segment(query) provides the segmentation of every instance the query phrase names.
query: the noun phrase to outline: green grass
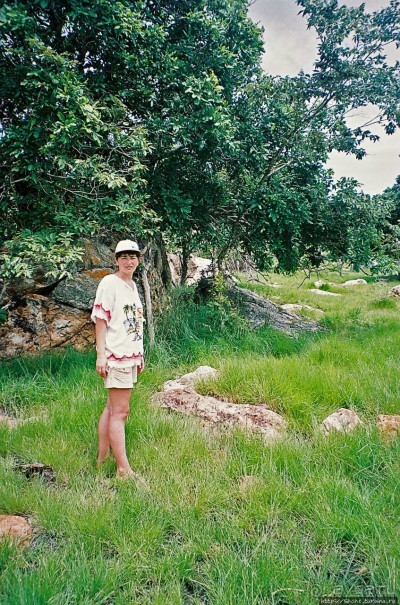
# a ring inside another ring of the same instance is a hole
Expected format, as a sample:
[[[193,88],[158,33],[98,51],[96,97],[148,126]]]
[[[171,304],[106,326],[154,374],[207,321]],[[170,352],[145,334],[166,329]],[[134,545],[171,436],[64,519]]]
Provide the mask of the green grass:
[[[133,466],[151,481],[149,493],[114,480],[115,465],[110,459],[99,473],[94,470],[97,421],[105,399],[103,386],[93,370],[95,355],[71,351],[5,362],[0,369],[0,406],[20,417],[37,419],[13,429],[0,426],[0,513],[24,514],[32,519],[36,533],[31,546],[22,551],[7,543],[0,544],[0,605],[125,605],[129,604],[238,605],[316,605],[320,595],[400,595],[399,565],[400,555],[400,439],[385,444],[373,426],[377,412],[399,413],[399,366],[400,324],[398,302],[386,296],[390,284],[372,283],[362,289],[345,290],[340,298],[315,297],[298,276],[290,278],[277,277],[283,287],[272,292],[284,302],[303,302],[324,310],[325,333],[293,339],[266,328],[250,333],[239,323],[225,323],[207,308],[194,305],[182,291],[157,326],[158,344],[147,357],[147,367],[132,397],[132,409],[127,426],[128,453]],[[286,439],[269,446],[259,437],[242,433],[207,430],[195,420],[151,407],[151,396],[165,380],[205,363],[220,368],[220,378],[203,384],[201,389],[240,402],[266,401],[285,416],[290,426]],[[323,438],[315,427],[329,413],[342,406],[353,408],[363,418],[364,426],[352,434]],[[55,468],[57,484],[47,484],[38,478],[28,481],[13,468],[16,459],[26,462],[40,461]],[[249,285],[260,293],[272,293],[267,287]],[[243,479],[250,476],[254,479],[245,487]]]

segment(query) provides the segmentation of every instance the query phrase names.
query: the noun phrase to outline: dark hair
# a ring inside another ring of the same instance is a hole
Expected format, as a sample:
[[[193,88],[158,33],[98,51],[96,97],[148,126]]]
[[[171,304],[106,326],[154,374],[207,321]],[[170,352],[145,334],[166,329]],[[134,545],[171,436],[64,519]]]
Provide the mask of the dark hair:
[[[116,259],[119,259],[121,255],[126,254],[135,254],[139,260],[140,256],[140,252],[136,251],[128,250],[126,251],[121,251],[115,254]]]

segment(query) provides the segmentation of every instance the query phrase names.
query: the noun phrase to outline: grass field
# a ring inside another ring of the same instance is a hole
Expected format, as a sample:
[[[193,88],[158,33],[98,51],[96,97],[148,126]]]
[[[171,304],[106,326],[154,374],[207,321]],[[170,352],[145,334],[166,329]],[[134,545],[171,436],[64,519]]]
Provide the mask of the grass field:
[[[31,547],[21,550],[7,543],[0,544],[0,605],[179,605],[315,605],[321,595],[351,596],[400,595],[400,439],[385,444],[377,433],[374,420],[377,413],[400,413],[400,304],[386,293],[392,284],[375,282],[348,290],[330,287],[342,297],[317,297],[299,277],[276,277],[281,289],[255,283],[246,285],[261,294],[280,297],[279,303],[300,302],[323,310],[324,333],[293,339],[267,328],[251,333],[239,322],[223,322],[214,308],[195,306],[186,291],[177,291],[172,306],[157,323],[158,344],[147,356],[147,366],[132,397],[132,409],[127,425],[127,446],[132,465],[150,481],[149,492],[114,479],[115,465],[110,459],[100,471],[95,470],[97,421],[105,399],[104,389],[94,371],[94,354],[70,351],[3,363],[0,372],[0,407],[19,418],[37,418],[12,430],[0,424],[0,512],[28,516],[36,529]],[[269,446],[258,437],[242,433],[207,430],[194,420],[151,407],[151,395],[167,380],[205,363],[221,370],[218,379],[201,384],[202,392],[215,394],[237,402],[267,402],[290,422],[286,438]],[[359,413],[364,426],[350,435],[321,436],[317,428],[320,422],[339,407],[348,407]],[[39,478],[29,481],[15,469],[16,461],[45,463],[55,469],[57,481],[52,485]],[[342,278],[332,275],[323,278],[336,282],[355,277],[348,274]]]

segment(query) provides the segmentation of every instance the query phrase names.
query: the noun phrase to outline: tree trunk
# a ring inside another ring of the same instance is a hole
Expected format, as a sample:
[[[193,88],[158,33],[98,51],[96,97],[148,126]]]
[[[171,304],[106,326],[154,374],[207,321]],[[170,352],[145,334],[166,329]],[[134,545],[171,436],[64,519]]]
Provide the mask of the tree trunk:
[[[149,282],[147,276],[147,271],[145,267],[142,272],[142,280],[143,288],[145,296],[146,312],[146,316],[149,339],[150,345],[153,346],[155,342],[154,322],[153,317],[152,307],[151,294]]]
[[[182,249],[181,260],[181,285],[184,285],[186,281],[188,270],[188,264],[190,253],[187,246],[183,245]]]

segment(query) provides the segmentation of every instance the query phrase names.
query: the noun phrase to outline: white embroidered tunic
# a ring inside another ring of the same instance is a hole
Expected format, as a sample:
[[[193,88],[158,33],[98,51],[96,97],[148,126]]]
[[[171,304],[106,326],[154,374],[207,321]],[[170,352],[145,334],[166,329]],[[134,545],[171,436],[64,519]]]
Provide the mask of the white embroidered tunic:
[[[143,357],[143,307],[135,284],[133,289],[122,279],[113,273],[103,278],[98,286],[91,317],[95,324],[97,318],[104,319],[107,324],[105,351],[109,367],[128,367],[140,364]]]

